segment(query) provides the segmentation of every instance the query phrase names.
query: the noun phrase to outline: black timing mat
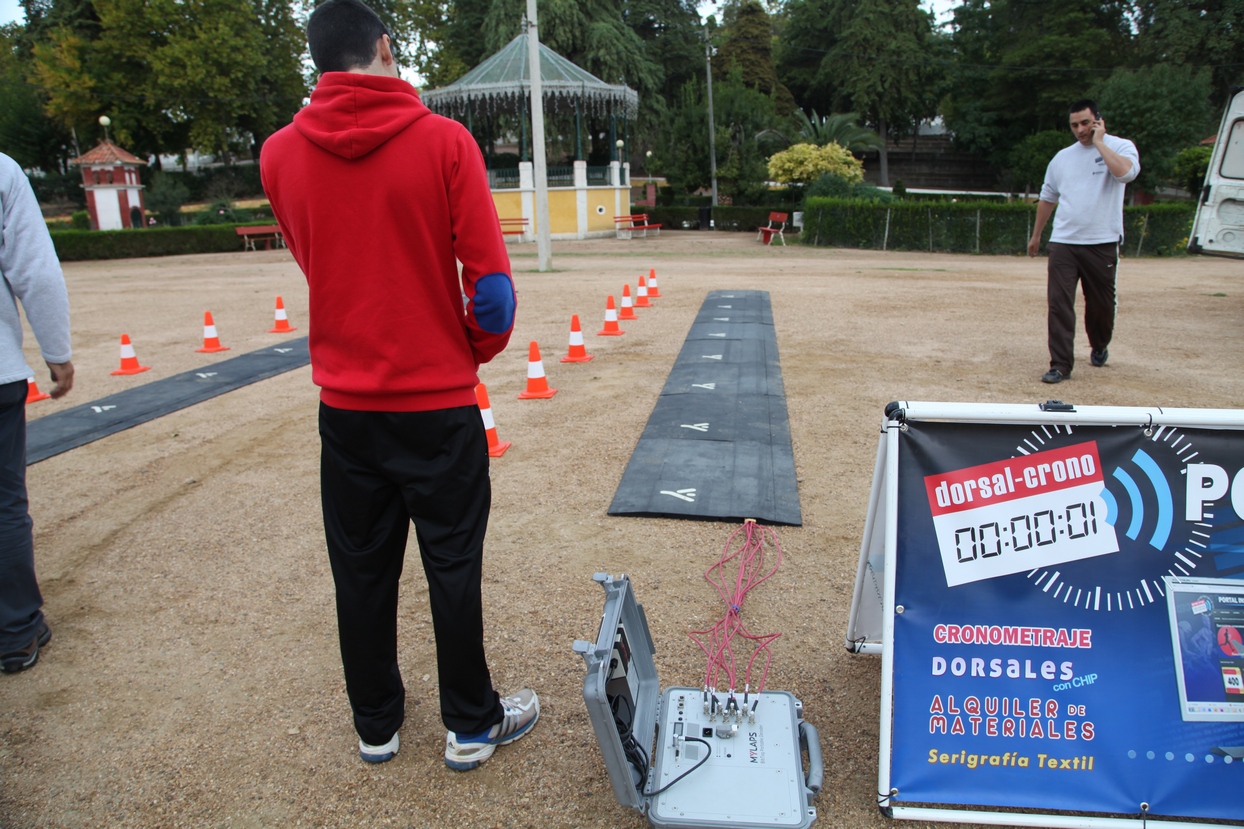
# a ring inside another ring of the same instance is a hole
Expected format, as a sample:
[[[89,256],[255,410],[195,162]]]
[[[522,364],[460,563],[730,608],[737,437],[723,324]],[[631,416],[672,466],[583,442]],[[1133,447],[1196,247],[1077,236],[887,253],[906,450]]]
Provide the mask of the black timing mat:
[[[722,520],[754,519],[774,524],[801,525],[801,513],[785,397],[768,292],[760,291],[710,291],[696,318],[625,471],[608,512],[612,515],[645,515]]]
[[[309,354],[306,336],[238,356],[207,366],[146,384],[82,405],[42,417],[27,424],[27,461],[28,465],[236,389],[308,364]]]

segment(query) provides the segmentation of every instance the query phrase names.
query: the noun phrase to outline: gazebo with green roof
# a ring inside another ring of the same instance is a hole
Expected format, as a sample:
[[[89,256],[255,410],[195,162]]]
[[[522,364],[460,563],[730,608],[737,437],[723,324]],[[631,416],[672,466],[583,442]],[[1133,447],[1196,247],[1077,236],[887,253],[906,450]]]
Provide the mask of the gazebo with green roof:
[[[530,71],[526,35],[521,33],[502,49],[445,88],[422,91],[421,98],[434,112],[456,118],[465,118],[469,129],[474,130],[474,116],[517,115],[520,126],[520,158],[527,160],[527,109],[530,98]],[[573,110],[575,117],[575,151],[577,160],[584,160],[582,122],[584,114],[610,117],[610,160],[618,160],[615,147],[618,118],[622,118],[624,134],[628,122],[638,115],[638,93],[624,84],[612,85],[601,80],[543,44],[539,44],[542,94],[546,109],[557,111]]]

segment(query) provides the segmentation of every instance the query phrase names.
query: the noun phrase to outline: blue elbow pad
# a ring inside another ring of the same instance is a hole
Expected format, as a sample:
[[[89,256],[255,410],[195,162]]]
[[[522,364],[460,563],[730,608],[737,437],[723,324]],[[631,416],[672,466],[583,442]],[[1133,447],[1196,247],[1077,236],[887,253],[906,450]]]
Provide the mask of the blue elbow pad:
[[[492,273],[479,278],[475,284],[475,294],[473,298],[473,314],[481,329],[488,333],[499,334],[507,332],[513,326],[515,310],[515,299],[512,281],[508,275],[503,273]]]

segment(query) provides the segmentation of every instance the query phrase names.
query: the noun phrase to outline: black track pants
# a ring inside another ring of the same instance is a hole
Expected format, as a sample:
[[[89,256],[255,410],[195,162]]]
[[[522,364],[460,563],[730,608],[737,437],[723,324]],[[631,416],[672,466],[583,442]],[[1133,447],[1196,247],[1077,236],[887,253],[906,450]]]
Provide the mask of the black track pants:
[[[1084,245],[1049,243],[1047,292],[1048,302],[1048,338],[1051,367],[1069,375],[1074,367],[1074,350],[1076,315],[1076,286],[1081,284],[1085,299],[1085,328],[1092,350],[1106,349],[1112,339],[1116,308],[1116,276],[1119,246],[1115,243]]]
[[[481,589],[483,545],[491,499],[486,439],[479,410],[474,406],[423,412],[367,412],[336,409],[320,403],[319,425],[322,442],[321,491],[327,546],[335,583],[341,653],[356,729],[363,741],[375,745],[386,743],[403,723],[405,694],[398,665],[396,620],[399,584],[410,522],[414,525],[427,581],[436,642],[442,720],[449,730],[474,734],[500,721],[503,712],[491,681],[484,653]]]

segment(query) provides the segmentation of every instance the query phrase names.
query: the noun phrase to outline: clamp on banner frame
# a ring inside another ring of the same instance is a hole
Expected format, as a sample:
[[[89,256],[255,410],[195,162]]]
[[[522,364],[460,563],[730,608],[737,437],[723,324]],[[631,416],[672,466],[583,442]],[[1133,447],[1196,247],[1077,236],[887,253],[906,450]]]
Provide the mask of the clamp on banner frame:
[[[1036,430],[1065,430],[1066,435],[1083,427],[1114,427],[1100,432],[1123,434],[1122,429],[1136,429],[1133,434],[1155,445],[1164,434],[1168,436],[1179,430],[1216,430],[1220,444],[1222,433],[1244,429],[1244,411],[1153,407],[1074,407],[1054,401],[1041,405],[977,404],[897,401],[887,405],[882,423],[845,645],[850,653],[880,654],[882,665],[879,739],[880,748],[877,795],[879,808],[888,816],[906,819],[1025,826],[1069,827],[1143,827],[1151,816],[1192,817],[1193,822],[1162,820],[1163,826],[1192,827],[1207,825],[1194,819],[1237,820],[1236,814],[1182,814],[1161,808],[1155,797],[1138,797],[1126,808],[1119,802],[1106,809],[1089,803],[1038,807],[1032,812],[983,812],[990,804],[1022,809],[1026,806],[1005,803],[987,804],[966,800],[939,806],[940,800],[925,796],[908,798],[892,776],[896,735],[895,680],[896,656],[894,644],[897,619],[910,629],[910,609],[896,604],[900,512],[900,437],[925,424],[978,424],[982,426],[1032,427]],[[1118,615],[1133,610],[1133,604],[1145,606],[1145,596],[1137,589],[1137,601],[1122,591],[1105,596]],[[1197,483],[1229,504],[1223,511],[1230,509],[1230,495],[1222,495],[1216,478],[1229,473],[1244,481],[1244,474],[1233,462],[1227,473],[1217,472]],[[1096,610],[1098,620],[1104,619],[1103,606],[1091,607],[1091,598],[1078,589],[1072,607],[1086,617]],[[1203,759],[1199,756],[1178,767],[1172,760],[1170,768],[1199,768]],[[1134,541],[1156,547],[1157,531],[1152,540],[1143,532]],[[1097,813],[1105,816],[1049,813],[1048,809]],[[1201,456],[1194,461],[1198,467],[1211,465],[1212,457]],[[1149,614],[1156,615],[1159,601],[1150,595]],[[1231,764],[1232,758],[1215,749],[1224,760],[1217,768]],[[904,459],[904,474],[911,475],[908,461]],[[1244,773],[1244,763],[1230,771]],[[909,689],[905,692],[914,698],[920,694]],[[1056,572],[1049,582],[1052,586],[1059,576]],[[921,537],[927,547],[930,533]],[[1238,490],[1244,496],[1244,483],[1239,483]],[[1192,458],[1198,453],[1190,452],[1184,460]],[[1070,603],[1071,587],[1064,602]],[[1011,454],[1014,459],[1028,451]],[[1204,764],[1214,759],[1206,754]],[[1242,575],[1232,571],[1232,579]],[[1140,524],[1136,520],[1129,532]],[[1122,599],[1128,599],[1126,611]],[[1179,729],[1178,721],[1170,727]],[[927,517],[919,526],[923,530]]]

